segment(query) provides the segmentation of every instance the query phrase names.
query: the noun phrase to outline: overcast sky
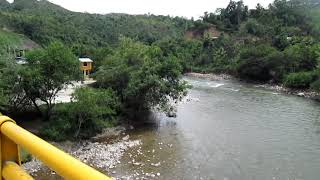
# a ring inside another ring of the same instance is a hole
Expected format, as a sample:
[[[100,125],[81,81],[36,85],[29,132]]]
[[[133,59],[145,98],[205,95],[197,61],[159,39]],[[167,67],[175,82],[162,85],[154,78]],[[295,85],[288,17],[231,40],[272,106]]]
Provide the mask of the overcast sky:
[[[145,14],[150,13],[158,15],[162,15],[181,16],[190,18],[192,17],[197,18],[202,15],[205,11],[212,12],[217,8],[226,7],[229,1],[230,0],[48,0],[50,1],[72,11],[84,12],[104,14],[109,13],[116,13],[139,14]],[[244,4],[249,5],[249,8],[254,8],[258,2],[259,3],[266,7],[270,3],[274,0],[244,0]],[[14,0],[7,0],[12,1]]]

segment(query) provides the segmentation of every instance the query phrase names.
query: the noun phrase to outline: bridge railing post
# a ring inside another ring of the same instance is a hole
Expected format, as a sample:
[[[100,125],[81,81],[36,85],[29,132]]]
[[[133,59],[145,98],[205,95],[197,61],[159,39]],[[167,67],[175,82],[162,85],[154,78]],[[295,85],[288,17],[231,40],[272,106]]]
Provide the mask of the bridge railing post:
[[[2,133],[0,131],[0,177],[3,177],[3,169],[4,165],[8,162],[11,162],[16,164],[20,166],[21,165],[20,154],[18,145]],[[5,123],[14,123],[15,125],[15,121],[10,118],[9,117],[0,115],[0,128]]]
[[[1,150],[0,157],[0,172],[1,177],[4,177],[4,174],[7,178],[16,179],[17,175],[18,174],[22,175],[17,179],[21,180],[31,179],[32,177],[26,174],[23,169],[19,168],[21,164],[20,161],[19,150],[19,146],[27,150],[35,157],[40,160],[46,165],[56,172],[61,176],[66,179],[70,179],[85,180],[89,179],[96,180],[100,180],[104,179],[107,180],[112,179],[105,175],[59,149],[33,134],[17,125],[12,119],[6,116],[0,116],[0,149]]]
[[[0,157],[0,177],[2,177],[2,168],[5,162],[7,161],[11,161],[17,163],[18,165],[22,165],[21,164],[19,153],[19,149],[18,145],[11,140],[2,133],[0,131],[0,152],[1,150]],[[16,123],[12,119],[6,116],[0,116],[0,129],[2,125],[2,124],[8,122]]]

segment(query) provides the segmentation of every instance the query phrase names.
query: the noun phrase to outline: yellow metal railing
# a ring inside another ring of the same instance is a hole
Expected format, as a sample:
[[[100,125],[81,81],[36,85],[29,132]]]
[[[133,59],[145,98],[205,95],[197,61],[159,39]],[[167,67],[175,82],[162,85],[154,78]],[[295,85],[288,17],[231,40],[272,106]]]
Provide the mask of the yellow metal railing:
[[[22,180],[33,179],[30,175],[25,172],[20,166],[21,165],[19,153],[19,146],[20,146],[27,150],[34,156],[40,160],[46,165],[56,172],[61,176],[66,179],[86,180],[111,179],[98,171],[74,158],[66,153],[62,151],[17,125],[12,119],[6,116],[0,116],[0,151],[1,149],[0,158],[1,158],[0,165],[0,175],[3,179],[16,180]]]

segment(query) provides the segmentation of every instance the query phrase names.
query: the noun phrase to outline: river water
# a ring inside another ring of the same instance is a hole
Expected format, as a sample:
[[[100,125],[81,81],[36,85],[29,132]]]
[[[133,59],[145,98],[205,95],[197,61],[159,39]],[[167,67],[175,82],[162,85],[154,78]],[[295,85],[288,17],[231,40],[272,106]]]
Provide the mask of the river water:
[[[279,93],[253,85],[241,83],[233,80],[213,81],[184,77],[193,87],[188,96],[193,100],[179,104],[177,118],[169,118],[161,114],[155,114],[150,122],[142,128],[138,128],[130,133],[130,139],[141,139],[143,144],[139,147],[132,149],[126,153],[120,162],[125,162],[116,167],[114,176],[122,176],[135,174],[138,178],[141,174],[151,173],[155,175],[157,179],[185,179],[240,180],[271,180],[275,179],[284,180],[315,180],[320,179],[320,103],[304,98]]]
[[[122,179],[145,179],[212,180],[320,180],[320,103],[306,98],[283,94],[257,86],[232,80],[212,81],[201,79],[184,77],[193,87],[189,91],[188,97],[189,101],[184,101],[179,104],[176,118],[169,118],[160,113],[154,114],[140,127],[128,132],[122,136],[130,135],[130,140],[138,140],[143,143],[126,151],[115,168],[106,169],[99,169],[110,175]],[[34,174],[36,179],[62,179],[47,169]],[[110,143],[106,141],[101,143]]]

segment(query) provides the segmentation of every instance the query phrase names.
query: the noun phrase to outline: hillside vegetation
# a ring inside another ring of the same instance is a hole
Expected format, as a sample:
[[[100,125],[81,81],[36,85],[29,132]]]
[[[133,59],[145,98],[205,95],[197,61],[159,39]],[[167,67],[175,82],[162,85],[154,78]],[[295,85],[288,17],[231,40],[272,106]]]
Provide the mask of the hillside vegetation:
[[[23,42],[24,40],[25,42],[25,37],[24,37],[21,35],[19,35],[15,33],[9,32],[2,30],[0,30],[0,44],[1,42],[0,46],[2,47],[1,49],[5,48],[7,46],[20,46]]]
[[[0,29],[0,58],[3,58],[5,54],[6,55],[11,56],[12,59],[14,49],[30,49],[39,47],[39,45],[34,42],[27,37],[23,35],[12,32],[9,31],[5,29],[3,30]]]
[[[11,4],[0,0],[0,38],[0,45],[13,46],[28,38],[39,44],[43,48],[30,51],[27,55],[27,64],[23,66],[16,65],[4,50],[0,55],[0,111],[14,116],[17,112],[25,113],[31,111],[37,112],[42,119],[47,121],[48,125],[42,132],[43,136],[60,140],[68,138],[90,137],[101,131],[105,127],[118,123],[125,119],[136,121],[142,116],[153,110],[168,112],[175,110],[171,102],[178,102],[186,93],[187,85],[181,79],[182,72],[227,73],[252,82],[277,83],[294,89],[309,89],[313,91],[320,91],[320,71],[319,67],[320,47],[319,2],[309,0],[276,0],[267,7],[263,7],[258,3],[255,9],[250,9],[241,1],[230,1],[227,7],[207,12],[197,21],[177,17],[146,15],[111,14],[103,15],[73,12],[44,0],[16,0]],[[67,84],[79,79],[79,70],[77,57],[89,57],[94,60],[94,71],[92,77],[97,80],[93,87],[77,89],[70,104],[54,104],[55,95]],[[88,111],[83,111],[88,105],[91,107]],[[41,106],[36,102],[43,102]]]
[[[182,18],[173,18],[166,16],[142,15],[135,16],[124,14],[113,14],[103,15],[72,12],[64,9],[45,0],[40,1],[34,0],[15,0],[14,2],[2,10],[0,14],[0,21],[2,25],[10,28],[19,33],[24,34],[36,42],[42,45],[47,45],[52,41],[58,40],[63,42],[70,47],[79,48],[94,48],[117,44],[120,35],[126,36],[146,43],[150,44],[164,37],[176,38],[182,36],[183,32],[189,25],[189,21]]]

